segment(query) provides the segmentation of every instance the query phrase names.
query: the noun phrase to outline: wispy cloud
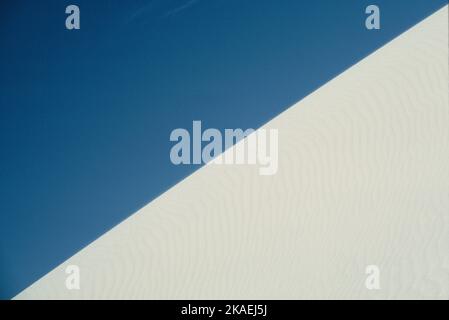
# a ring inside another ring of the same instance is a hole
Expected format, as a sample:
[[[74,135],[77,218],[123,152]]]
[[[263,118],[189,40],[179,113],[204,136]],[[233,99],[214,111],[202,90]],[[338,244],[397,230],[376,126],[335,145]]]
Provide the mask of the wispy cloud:
[[[179,6],[167,12],[163,17],[164,18],[165,18],[176,15],[185,10],[191,7],[199,2],[199,0],[190,0],[188,1],[182,5]]]
[[[149,1],[149,2],[138,9],[130,15],[126,21],[126,23],[129,23],[133,21],[150,12],[152,12],[155,7],[157,3],[157,0],[152,0],[154,1]]]
[[[181,5],[175,6],[172,2],[165,0],[152,0],[142,6],[135,11],[126,19],[125,23],[130,23],[135,21],[139,21],[145,24],[151,21],[160,20],[168,18],[176,15],[197,4],[201,0],[186,0]]]

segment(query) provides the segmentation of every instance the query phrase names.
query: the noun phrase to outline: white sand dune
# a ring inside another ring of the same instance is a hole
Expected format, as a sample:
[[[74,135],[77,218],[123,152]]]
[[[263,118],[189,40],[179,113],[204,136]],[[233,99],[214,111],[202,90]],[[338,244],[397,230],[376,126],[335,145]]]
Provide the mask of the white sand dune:
[[[218,166],[208,165],[181,182],[19,294],[16,299],[283,299],[399,299],[449,299],[449,126],[448,75],[448,10],[446,6],[325,85],[265,125],[279,130],[279,170],[275,176],[259,176],[257,166],[239,165]],[[81,290],[68,290],[65,286],[65,266],[77,264],[81,271]],[[380,267],[380,290],[368,290],[365,286],[367,264]]]

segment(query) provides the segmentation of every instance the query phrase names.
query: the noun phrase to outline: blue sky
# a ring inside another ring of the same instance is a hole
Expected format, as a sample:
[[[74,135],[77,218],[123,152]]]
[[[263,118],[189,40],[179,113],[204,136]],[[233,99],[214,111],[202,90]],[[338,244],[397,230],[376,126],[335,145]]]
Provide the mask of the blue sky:
[[[366,6],[373,3],[365,0],[279,1],[222,0],[86,1],[22,1],[1,2],[0,10],[0,298],[10,298],[198,168],[198,166],[173,166],[169,157],[171,131],[177,127],[190,128],[193,120],[201,120],[204,127],[225,128],[257,128],[361,59],[446,4],[445,0],[380,0],[375,2],[381,9],[381,30],[369,31],[364,27]],[[81,9],[81,30],[69,31],[65,29],[65,6],[76,3]]]

